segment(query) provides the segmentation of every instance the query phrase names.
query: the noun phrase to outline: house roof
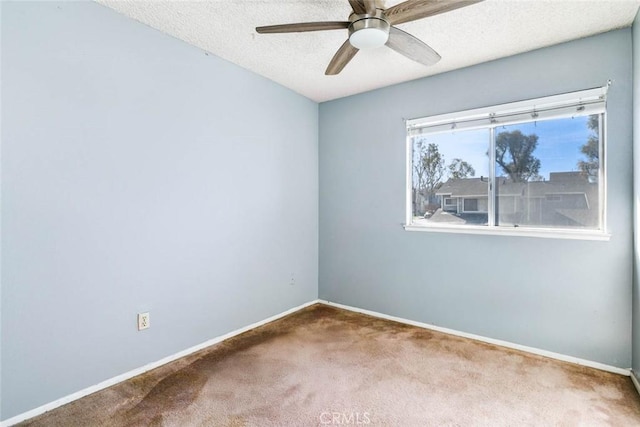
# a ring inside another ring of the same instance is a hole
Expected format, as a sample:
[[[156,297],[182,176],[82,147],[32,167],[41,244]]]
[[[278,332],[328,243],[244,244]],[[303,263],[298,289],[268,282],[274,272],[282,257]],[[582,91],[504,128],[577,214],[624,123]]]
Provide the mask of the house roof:
[[[444,196],[461,197],[487,196],[488,192],[488,178],[467,178],[457,179],[451,178],[446,182],[436,191],[436,195]]]
[[[548,181],[515,182],[505,177],[496,178],[499,196],[526,196],[530,198],[543,197],[555,194],[586,194],[590,200],[597,193],[598,183],[592,183],[580,172],[552,172]],[[457,179],[451,178],[436,191],[436,195],[456,197],[488,197],[488,178],[469,178]]]

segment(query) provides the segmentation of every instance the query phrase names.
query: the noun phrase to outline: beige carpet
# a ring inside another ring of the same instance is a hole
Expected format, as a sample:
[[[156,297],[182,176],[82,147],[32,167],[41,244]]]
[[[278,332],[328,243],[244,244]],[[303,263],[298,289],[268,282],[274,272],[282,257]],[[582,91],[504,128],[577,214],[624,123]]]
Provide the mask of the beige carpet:
[[[640,400],[629,378],[499,347],[320,305],[316,305],[110,388],[86,397],[24,423],[29,426],[310,426],[337,425],[438,426],[521,426],[525,425],[564,426],[640,426]]]

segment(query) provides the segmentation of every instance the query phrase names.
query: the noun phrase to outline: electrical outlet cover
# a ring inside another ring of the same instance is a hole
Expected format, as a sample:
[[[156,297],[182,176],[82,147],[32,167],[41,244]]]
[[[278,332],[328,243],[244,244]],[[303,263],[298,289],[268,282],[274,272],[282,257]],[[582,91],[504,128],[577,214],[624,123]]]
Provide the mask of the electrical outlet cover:
[[[146,329],[150,327],[150,316],[149,312],[145,312],[147,313],[139,313],[138,316],[138,330],[142,330]]]

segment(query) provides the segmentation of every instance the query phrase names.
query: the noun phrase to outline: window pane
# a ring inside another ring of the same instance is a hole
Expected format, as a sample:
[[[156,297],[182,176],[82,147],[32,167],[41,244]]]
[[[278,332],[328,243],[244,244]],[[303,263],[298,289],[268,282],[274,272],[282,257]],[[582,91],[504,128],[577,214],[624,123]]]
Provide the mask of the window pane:
[[[528,227],[598,229],[600,225],[600,200],[598,180],[600,163],[599,140],[600,115],[585,116],[526,123],[495,128],[496,167],[496,225],[508,227],[524,226]]]
[[[470,198],[465,198],[463,201],[463,205],[465,213],[466,212],[477,212],[478,210],[478,198],[474,198],[468,199]]]
[[[413,136],[412,143],[413,149],[412,194],[413,224],[474,225],[487,225],[488,211],[489,166],[490,162],[488,155],[490,136],[489,128],[469,131],[421,135]]]

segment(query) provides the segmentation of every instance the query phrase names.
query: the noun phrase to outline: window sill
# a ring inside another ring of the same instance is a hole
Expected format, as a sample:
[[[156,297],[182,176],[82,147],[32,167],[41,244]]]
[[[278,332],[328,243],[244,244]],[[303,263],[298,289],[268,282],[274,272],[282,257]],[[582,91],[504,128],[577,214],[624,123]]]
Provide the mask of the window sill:
[[[434,232],[441,233],[468,234],[493,235],[528,237],[541,238],[564,239],[603,241],[610,241],[611,235],[607,233],[598,231],[586,230],[567,230],[539,229],[520,227],[509,228],[476,226],[457,226],[453,227],[441,226],[436,226],[414,225],[403,225],[406,231]]]

